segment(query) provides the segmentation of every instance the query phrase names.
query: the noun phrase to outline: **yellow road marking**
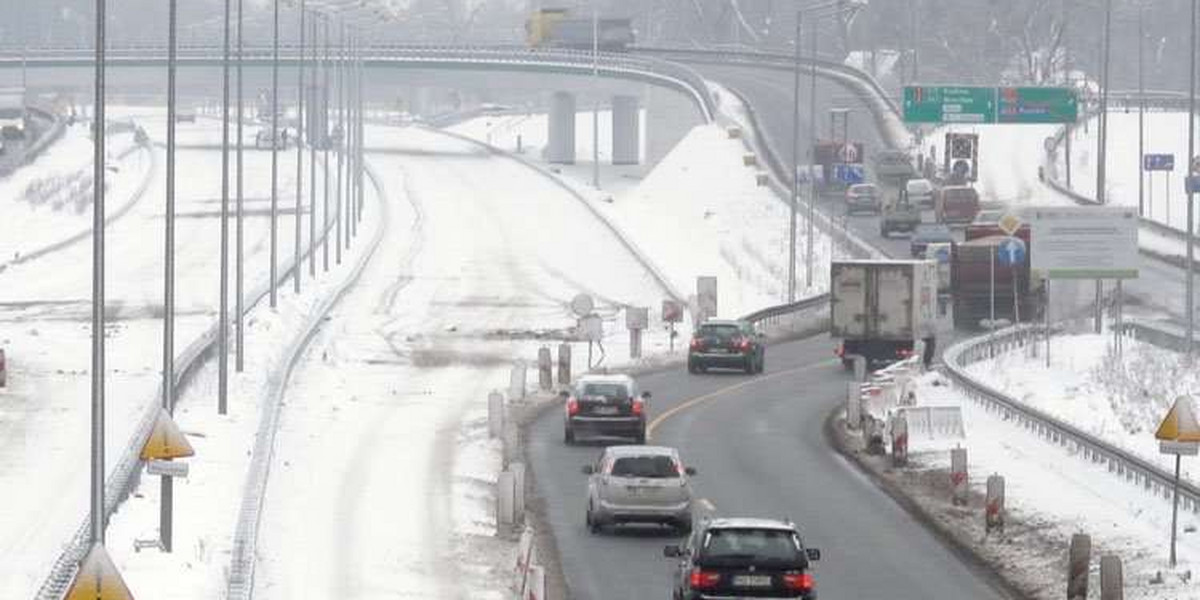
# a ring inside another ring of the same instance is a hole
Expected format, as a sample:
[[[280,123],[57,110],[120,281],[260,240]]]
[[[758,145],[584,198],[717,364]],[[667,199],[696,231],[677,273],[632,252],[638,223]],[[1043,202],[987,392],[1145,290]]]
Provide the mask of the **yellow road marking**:
[[[761,375],[714,391],[706,394],[689,399],[667,411],[652,420],[647,427],[647,440],[651,439],[655,430],[665,421],[676,414],[700,404],[714,399],[734,390],[764,382],[809,369],[827,364],[830,360],[826,360],[765,375]]]

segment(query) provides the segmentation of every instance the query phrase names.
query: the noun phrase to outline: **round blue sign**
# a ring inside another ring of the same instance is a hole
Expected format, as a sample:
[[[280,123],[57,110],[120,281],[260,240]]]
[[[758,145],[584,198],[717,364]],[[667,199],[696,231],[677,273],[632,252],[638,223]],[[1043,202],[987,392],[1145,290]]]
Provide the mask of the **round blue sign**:
[[[1014,237],[1006,237],[997,247],[997,253],[996,258],[999,263],[1006,265],[1016,265],[1024,262],[1026,255],[1026,245],[1021,239]]]

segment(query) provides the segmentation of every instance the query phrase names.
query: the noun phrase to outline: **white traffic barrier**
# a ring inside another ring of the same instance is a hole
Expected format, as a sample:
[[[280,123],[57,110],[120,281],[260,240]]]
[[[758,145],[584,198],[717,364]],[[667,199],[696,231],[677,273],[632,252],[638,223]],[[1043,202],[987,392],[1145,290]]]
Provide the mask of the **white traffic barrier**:
[[[846,423],[850,429],[856,429],[861,426],[862,414],[861,393],[858,384],[852,382],[847,384],[848,388],[847,392]]]
[[[552,372],[551,355],[549,347],[543,346],[538,350],[539,384],[539,389],[543,391],[547,391],[551,390],[553,385],[552,376]]]
[[[997,474],[993,474],[987,479],[985,513],[985,531],[990,532],[995,529],[1003,531],[1005,510],[1005,481],[1003,477]]]
[[[955,448],[951,450],[951,469],[950,476],[952,488],[952,503],[955,505],[966,505],[968,500],[968,477],[967,452],[965,448]]]
[[[503,395],[497,391],[493,391],[488,396],[488,430],[490,439],[500,437],[503,432],[504,416],[504,402]]]
[[[526,393],[526,379],[527,369],[526,364],[522,361],[517,361],[512,367],[510,375],[509,399],[512,401],[521,401],[525,399]]]
[[[514,514],[514,477],[512,472],[506,470],[501,472],[498,477],[496,486],[497,510],[497,524],[498,532],[502,534],[510,532],[515,521]]]
[[[904,411],[900,411],[893,416],[890,426],[891,436],[892,457],[894,466],[903,466],[907,464],[908,448],[908,428],[906,415]]]
[[[1115,555],[1106,555],[1101,557],[1100,566],[1100,600],[1124,600],[1123,570],[1121,559]]]
[[[558,347],[558,374],[558,385],[562,387],[570,386],[571,380],[571,348],[570,344],[563,342]]]
[[[509,469],[513,475],[514,481],[513,485],[514,489],[514,522],[523,522],[525,511],[525,466],[523,462],[519,461],[514,461],[509,464]]]
[[[900,408],[902,412],[906,413],[911,438],[928,440],[941,439],[966,439],[961,407],[957,406],[917,406]]]
[[[524,600],[546,600],[546,580],[544,567],[540,565],[535,565],[531,567],[529,577],[530,582]]]

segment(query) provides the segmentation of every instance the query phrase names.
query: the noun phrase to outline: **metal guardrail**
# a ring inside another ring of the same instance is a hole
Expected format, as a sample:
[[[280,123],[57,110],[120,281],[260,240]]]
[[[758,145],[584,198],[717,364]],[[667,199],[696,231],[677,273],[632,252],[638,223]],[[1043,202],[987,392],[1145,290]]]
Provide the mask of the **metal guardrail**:
[[[943,355],[944,373],[966,396],[984,408],[1054,444],[1073,450],[1092,463],[1105,465],[1110,473],[1142,487],[1159,496],[1169,498],[1174,480],[1174,475],[1142,458],[1115,446],[1060,419],[1031,407],[995,388],[974,379],[967,372],[967,367],[1006,351],[1022,347],[1044,334],[1045,330],[1042,325],[1021,325],[991,334],[965,340],[947,349]],[[1180,501],[1184,508],[1200,514],[1200,487],[1189,481],[1180,481],[1179,488]]]

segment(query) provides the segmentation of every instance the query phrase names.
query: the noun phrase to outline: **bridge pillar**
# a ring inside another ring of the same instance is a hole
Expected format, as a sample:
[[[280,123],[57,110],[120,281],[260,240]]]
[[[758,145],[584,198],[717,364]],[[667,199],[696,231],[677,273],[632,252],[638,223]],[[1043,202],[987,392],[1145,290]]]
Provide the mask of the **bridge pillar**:
[[[553,94],[551,101],[548,123],[548,134],[545,159],[550,163],[575,164],[576,99],[574,94],[559,91]]]
[[[640,114],[638,98],[634,96],[625,96],[619,95],[612,98],[612,165],[634,165],[640,163]]]

